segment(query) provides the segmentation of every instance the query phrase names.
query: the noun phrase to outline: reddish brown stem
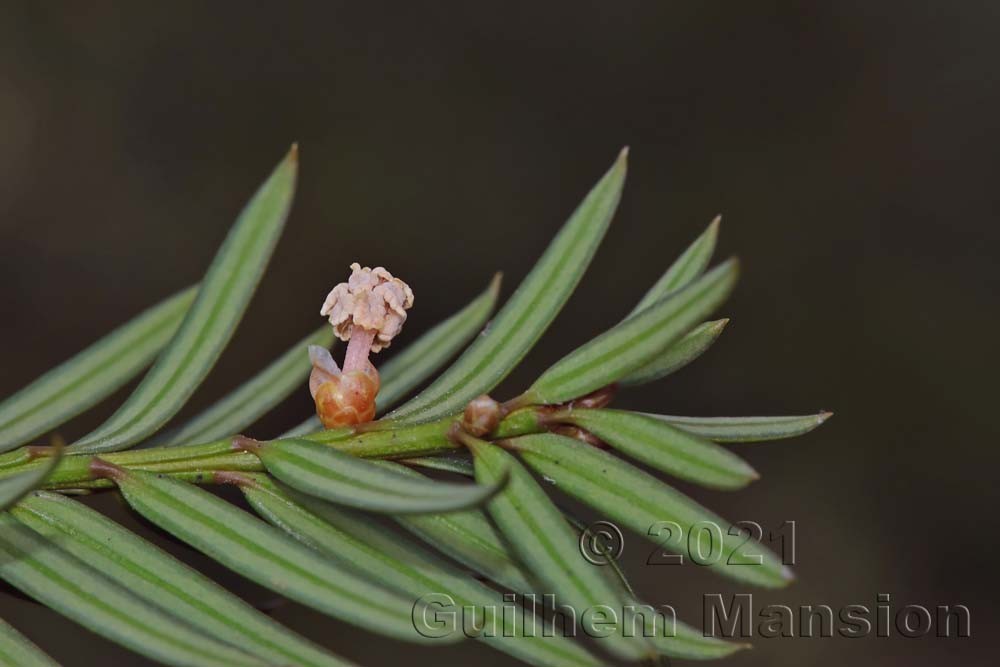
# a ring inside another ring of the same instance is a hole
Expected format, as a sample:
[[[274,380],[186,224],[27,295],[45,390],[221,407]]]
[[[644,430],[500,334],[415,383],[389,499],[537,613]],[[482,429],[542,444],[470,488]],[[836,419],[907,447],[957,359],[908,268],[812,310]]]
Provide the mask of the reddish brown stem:
[[[95,457],[89,464],[89,470],[94,479],[104,478],[113,480],[117,482],[125,477],[126,471],[121,467],[97,457]]]
[[[226,484],[241,487],[254,486],[254,481],[249,477],[242,473],[234,471],[216,471],[212,473],[212,481],[217,484]]]
[[[243,435],[238,435],[233,437],[231,441],[233,449],[239,451],[244,451],[257,454],[263,445],[260,441]]]
[[[568,403],[568,409],[579,408],[598,409],[603,408],[610,404],[616,395],[618,388],[617,382],[601,388],[591,393],[573,400]]]

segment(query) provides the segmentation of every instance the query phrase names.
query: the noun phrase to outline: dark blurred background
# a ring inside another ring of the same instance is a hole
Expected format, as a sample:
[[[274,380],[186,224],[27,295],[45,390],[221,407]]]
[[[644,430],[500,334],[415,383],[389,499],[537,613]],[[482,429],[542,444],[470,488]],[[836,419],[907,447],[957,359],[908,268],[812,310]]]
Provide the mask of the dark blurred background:
[[[733,323],[703,359],[659,384],[621,395],[620,406],[681,415],[837,413],[824,428],[799,440],[738,446],[764,478],[739,494],[683,488],[730,519],[753,519],[770,528],[795,519],[798,529],[797,582],[786,590],[756,593],[755,603],[867,605],[888,592],[895,610],[907,604],[966,604],[972,612],[972,638],[759,639],[728,665],[992,665],[980,636],[996,627],[997,450],[995,417],[998,161],[1000,142],[1000,5],[991,2],[689,3],[267,3],[3,3],[0,14],[0,298],[4,306],[2,396],[8,395],[144,307],[199,279],[240,206],[294,140],[301,145],[301,178],[292,217],[259,292],[229,348],[184,415],[206,406],[320,323],[317,307],[351,261],[385,265],[413,285],[418,299],[399,347],[466,302],[501,268],[508,296],[573,207],[626,143],[632,147],[627,188],[614,225],[578,293],[545,338],[496,395],[509,398],[560,355],[617,320],[716,213],[724,214],[719,257],[738,253],[745,263],[741,285],[723,312]],[[341,653],[375,667],[412,659],[502,665],[511,661],[473,644],[428,653],[368,635],[288,603],[273,616]],[[68,665],[148,663],[30,602],[3,594],[0,613]],[[650,546],[629,535],[624,560],[649,600],[674,603],[683,619],[700,625],[702,593],[745,590],[699,569],[644,566]],[[107,495],[94,502],[259,603],[269,597],[140,524]],[[301,421],[312,407],[304,389],[253,430],[264,437]],[[128,393],[124,391],[62,430],[68,440],[97,425]]]

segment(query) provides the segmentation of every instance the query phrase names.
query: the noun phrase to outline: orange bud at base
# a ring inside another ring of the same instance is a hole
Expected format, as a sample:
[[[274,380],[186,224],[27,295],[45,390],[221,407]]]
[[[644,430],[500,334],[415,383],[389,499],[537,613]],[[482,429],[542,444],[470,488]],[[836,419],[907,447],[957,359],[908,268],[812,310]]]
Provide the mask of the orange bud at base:
[[[326,429],[370,422],[374,419],[376,408],[375,399],[380,387],[378,372],[369,364],[369,370],[345,372],[322,384],[316,389],[314,399],[317,415]]]

